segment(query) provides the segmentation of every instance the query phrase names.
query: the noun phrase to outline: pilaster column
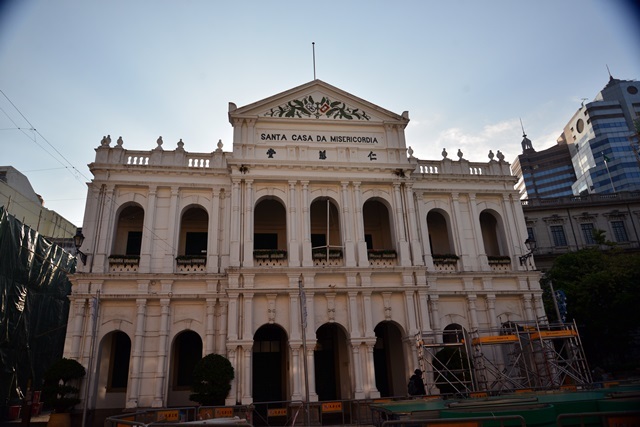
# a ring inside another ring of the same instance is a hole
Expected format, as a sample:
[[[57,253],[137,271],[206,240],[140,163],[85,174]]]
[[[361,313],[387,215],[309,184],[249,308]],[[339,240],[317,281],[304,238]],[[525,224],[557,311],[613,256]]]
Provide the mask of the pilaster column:
[[[228,306],[228,317],[227,315],[228,323],[228,341],[238,341],[238,331],[237,326],[238,312],[237,301],[239,296],[239,292],[228,292],[229,297]]]
[[[211,273],[215,273],[219,272],[219,265],[218,258],[220,254],[219,241],[220,217],[221,219],[220,204],[220,195],[218,190],[212,189],[212,195],[211,212],[209,216],[208,229],[207,256],[207,272]]]
[[[505,240],[508,242],[514,242],[518,247],[522,247],[526,238],[520,236],[519,229],[516,224],[513,214],[512,208],[513,204],[511,198],[509,194],[503,194],[502,202],[503,208],[506,218],[507,225],[505,228]],[[509,255],[513,257],[514,255],[512,252],[513,248],[513,244],[507,244],[507,250],[509,251]],[[515,236],[511,234],[513,232]]]
[[[413,192],[413,184],[410,182],[404,182],[404,198],[406,202],[407,212],[407,221],[409,229],[409,236],[412,255],[412,265],[415,265],[419,266],[424,265],[422,249],[419,237],[419,231],[417,223],[416,208],[416,201]]]
[[[345,265],[348,267],[356,266],[354,241],[353,218],[350,213],[351,211],[351,203],[350,203],[348,183],[343,181],[341,183],[342,208],[341,223],[344,228],[344,250],[343,254],[345,261]]]
[[[404,213],[402,197],[400,187],[400,183],[397,182],[393,183],[394,215],[394,220],[396,231],[399,258],[401,266],[407,266],[411,265],[405,223],[406,219]]]
[[[297,200],[296,187],[296,181],[288,181],[289,187],[289,199],[287,228],[288,230],[287,234],[288,246],[288,263],[289,267],[300,266],[299,240],[298,237],[299,230],[298,229]]]
[[[252,292],[243,292],[243,311],[242,338],[240,339],[247,340],[252,340],[253,338],[252,328],[253,322],[253,310],[252,306],[253,294]]]
[[[303,394],[301,391],[301,379],[303,379],[303,375],[304,369],[301,367],[302,363],[299,356],[300,352],[300,347],[296,345],[290,347],[291,355],[291,367],[292,367],[290,375],[293,384],[293,388],[291,396],[291,400],[295,401],[299,401],[303,400]]]
[[[489,319],[490,324],[492,329],[497,329],[500,327],[499,323],[497,319],[495,308],[496,296],[493,294],[487,294],[486,297],[487,306]]]
[[[432,320],[433,330],[440,332],[442,331],[440,320],[439,311],[439,295],[433,295],[429,297],[430,306],[430,310],[432,315]],[[442,337],[437,337],[438,342],[442,342]]]
[[[252,346],[244,344],[242,347],[244,355],[243,374],[242,400],[241,401],[243,405],[248,405],[253,403],[252,392],[251,376],[252,364]]]
[[[170,305],[170,299],[165,298],[160,299],[161,313],[159,334],[158,351],[154,399],[152,403],[152,407],[159,408],[164,406],[164,387],[166,375],[168,344],[169,323]]]
[[[300,304],[298,295],[298,291],[289,291],[289,305],[290,329],[290,341],[297,341],[301,339],[301,321]]]
[[[226,346],[227,337],[228,331],[228,299],[222,297],[219,302],[219,322],[216,323],[218,327],[216,345],[213,351],[220,354],[225,350]]]
[[[472,330],[477,330],[479,326],[478,321],[476,304],[477,296],[474,294],[468,294],[467,297],[468,306],[470,317],[470,325]]]
[[[153,241],[155,234],[155,221],[156,203],[157,187],[150,185],[148,193],[147,206],[145,210],[144,216],[140,258],[140,263],[139,268],[141,273],[149,273],[151,270],[151,263],[153,248]]]
[[[475,262],[473,260],[478,252],[477,251],[477,244],[475,241],[472,254],[468,252],[468,245],[466,245],[464,241],[465,237],[464,235],[465,223],[460,206],[459,193],[454,192],[451,194],[452,200],[452,217],[453,225],[451,231],[454,241],[451,243],[455,246],[451,248],[454,253],[459,254],[462,261],[462,266],[463,270],[469,270],[475,267]]]
[[[243,237],[242,244],[244,248],[244,255],[242,265],[246,267],[252,267],[254,264],[253,253],[254,245],[253,241],[254,227],[254,208],[252,180],[245,180],[245,197],[242,199],[244,204],[241,209],[244,213],[244,218]]]
[[[352,351],[352,359],[354,364],[355,384],[355,388],[354,399],[365,399],[365,394],[362,387],[363,383],[362,372],[362,361],[360,355],[360,347],[359,343],[354,343],[353,340],[351,345]]]
[[[532,308],[531,301],[531,295],[529,294],[523,294],[522,296],[525,314],[526,316],[526,320],[529,321],[535,320]]]
[[[372,292],[370,291],[363,291],[362,294],[363,305],[364,315],[364,337],[371,338],[375,337],[374,327],[373,322],[371,298]]]
[[[230,243],[230,266],[236,267],[240,266],[240,251],[241,249],[240,244],[242,236],[240,230],[241,219],[240,198],[240,180],[234,179],[232,183],[231,196],[231,204]]]
[[[488,259],[484,247],[484,241],[481,228],[475,193],[469,193],[469,209],[472,217],[471,220],[471,224],[473,232],[476,251],[480,265],[480,269],[484,271],[490,271],[491,269],[488,263]]]
[[[165,252],[164,263],[162,270],[166,273],[173,273],[176,267],[175,256],[180,255],[178,252],[178,238],[180,230],[176,225],[179,215],[178,209],[179,193],[179,186],[172,186],[171,189],[170,203],[168,219],[167,236],[167,248],[173,248]]]
[[[418,294],[418,298],[420,314],[420,330],[423,332],[431,332],[431,326],[429,317],[428,298],[426,290],[420,290],[416,293]]]
[[[130,385],[127,389],[128,393],[126,408],[134,408],[138,407],[138,400],[140,383],[142,376],[142,362],[144,343],[146,312],[146,306],[147,302],[145,298],[136,299],[137,312],[136,315],[136,326],[134,338],[132,357],[132,364]]]
[[[374,344],[368,342],[366,346],[367,350],[367,361],[366,366],[368,381],[368,387],[369,393],[368,398],[372,399],[376,399],[380,397],[380,393],[376,386],[375,381],[375,375],[374,352]]]
[[[238,375],[235,375],[231,382],[231,388],[225,400],[225,406],[231,406],[236,405],[237,401],[239,400],[237,395],[238,389]],[[234,343],[227,348],[227,358],[234,369],[234,372],[240,372],[238,364],[237,355],[237,348]]]
[[[355,212],[354,217],[356,225],[356,235],[357,255],[358,265],[364,267],[369,266],[368,256],[364,230],[363,215],[363,208],[361,198],[360,182],[352,182],[355,202]]]
[[[359,311],[357,303],[357,292],[348,292],[349,306],[349,315],[351,326],[351,332],[350,330],[351,337],[356,337],[358,338],[362,336],[360,327],[360,323],[357,315]]]
[[[114,184],[107,184],[104,190],[102,210],[99,215],[100,219],[98,222],[99,230],[96,239],[100,239],[96,242],[98,254],[102,256],[102,262],[98,262],[92,266],[94,272],[104,272],[109,270],[108,261],[107,257],[110,255],[112,245],[115,238],[114,227],[116,226],[115,221],[115,208]]]
[[[413,336],[418,333],[414,300],[412,290],[404,290],[405,302],[405,307],[407,319],[408,329],[408,335]]]
[[[302,253],[302,267],[308,267],[313,266],[311,235],[310,215],[309,192],[309,181],[301,181],[302,189],[302,225],[303,235],[301,240],[303,241]]]
[[[216,298],[206,298],[206,315],[205,348],[206,354],[214,353],[215,343],[215,310]]]
[[[542,323],[548,323],[548,318],[547,318],[541,293],[536,293],[538,294],[533,294],[533,298],[535,309],[536,315],[538,319],[544,319]]]
[[[81,357],[80,351],[80,347],[83,335],[83,329],[85,318],[85,308],[87,299],[80,298],[73,301],[73,327],[71,349],[71,353],[70,355],[72,359],[77,360]]]
[[[316,389],[315,373],[314,348],[314,343],[307,343],[307,362],[308,370],[309,396],[309,402],[318,402],[318,397]]]

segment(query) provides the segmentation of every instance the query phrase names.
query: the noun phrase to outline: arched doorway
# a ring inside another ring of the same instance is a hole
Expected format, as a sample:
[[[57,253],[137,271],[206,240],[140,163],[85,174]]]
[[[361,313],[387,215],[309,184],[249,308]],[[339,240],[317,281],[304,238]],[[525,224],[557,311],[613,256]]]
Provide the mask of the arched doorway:
[[[474,390],[473,379],[471,369],[472,366],[466,346],[469,341],[466,337],[467,333],[461,325],[453,323],[446,326],[443,331],[443,348],[435,354],[433,362],[435,384],[442,394],[457,394],[470,392]]]
[[[317,345],[314,352],[316,388],[319,400],[324,401],[349,398],[351,393],[349,362],[346,334],[340,325],[333,323],[328,323],[321,326],[316,332]]]
[[[268,324],[261,327],[257,330],[254,336],[252,378],[252,393],[254,402],[267,402],[287,400],[288,393],[287,386],[288,371],[287,366],[288,355],[287,350],[287,338],[286,333],[279,325]]]
[[[407,372],[404,359],[402,339],[403,334],[399,327],[394,323],[389,321],[378,323],[374,330],[376,338],[376,343],[374,347],[374,363],[376,387],[382,397],[399,396],[406,394],[406,378]]]
[[[191,391],[193,367],[202,359],[203,353],[203,347],[202,340],[196,332],[192,331],[184,331],[176,336],[173,343],[171,353],[171,358],[168,400],[168,406],[192,405],[194,403],[188,399]]]
[[[127,334],[118,330],[105,335],[101,343],[98,357],[99,363],[98,371],[99,379],[96,384],[98,391],[96,398],[96,408],[121,408],[126,406],[126,395],[128,383],[131,352],[131,340]]]

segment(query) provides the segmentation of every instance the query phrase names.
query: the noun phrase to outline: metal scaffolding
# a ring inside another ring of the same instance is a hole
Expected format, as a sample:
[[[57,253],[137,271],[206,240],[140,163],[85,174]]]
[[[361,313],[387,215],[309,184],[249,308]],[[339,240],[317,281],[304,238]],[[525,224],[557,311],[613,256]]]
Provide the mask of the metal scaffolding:
[[[425,373],[428,387],[435,392],[434,386],[438,388],[440,393],[466,394],[475,393],[500,394],[528,390],[545,390],[567,388],[590,387],[592,380],[578,331],[575,323],[552,324],[537,322],[522,323],[508,322],[498,329],[475,330],[470,333],[458,330],[455,342],[444,342],[442,333],[434,332],[418,334],[417,339],[419,362]]]

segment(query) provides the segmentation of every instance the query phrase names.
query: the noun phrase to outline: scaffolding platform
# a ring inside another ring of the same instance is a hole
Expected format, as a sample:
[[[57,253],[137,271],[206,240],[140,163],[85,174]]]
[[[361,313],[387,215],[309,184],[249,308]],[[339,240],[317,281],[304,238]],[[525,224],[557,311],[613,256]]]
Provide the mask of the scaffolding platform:
[[[467,332],[463,330],[451,331],[436,331],[418,334],[417,341],[420,365],[426,376],[426,385],[431,390],[439,389],[441,394],[469,395],[479,393],[497,395],[527,390],[553,390],[588,387],[593,383],[575,323],[549,324],[545,322],[508,322],[497,328]]]

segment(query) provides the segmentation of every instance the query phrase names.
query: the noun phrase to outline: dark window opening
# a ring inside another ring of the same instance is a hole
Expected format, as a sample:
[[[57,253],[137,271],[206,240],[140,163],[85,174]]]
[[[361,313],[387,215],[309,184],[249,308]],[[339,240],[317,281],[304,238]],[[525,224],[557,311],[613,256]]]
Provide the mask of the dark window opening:
[[[277,233],[254,233],[254,249],[278,249],[278,237]]]
[[[311,239],[312,247],[315,248],[322,247],[326,247],[327,243],[326,242],[326,235],[324,234],[311,234]]]
[[[373,239],[371,234],[365,234],[365,240],[367,247],[368,251],[369,250],[373,249]]]
[[[187,232],[185,242],[185,255],[201,255],[207,253],[207,248],[208,232]]]
[[[109,391],[125,391],[128,384],[128,377],[131,346],[131,342],[128,336],[122,332],[117,332],[113,335],[111,347],[109,381],[108,387]]]
[[[192,376],[193,370],[196,364],[202,357],[202,342],[199,336],[194,332],[186,332],[179,335],[176,340],[176,353],[174,384],[174,389],[189,389],[192,385]]]
[[[141,251],[142,237],[142,231],[129,231],[128,234],[126,250],[126,255],[140,255]]]

